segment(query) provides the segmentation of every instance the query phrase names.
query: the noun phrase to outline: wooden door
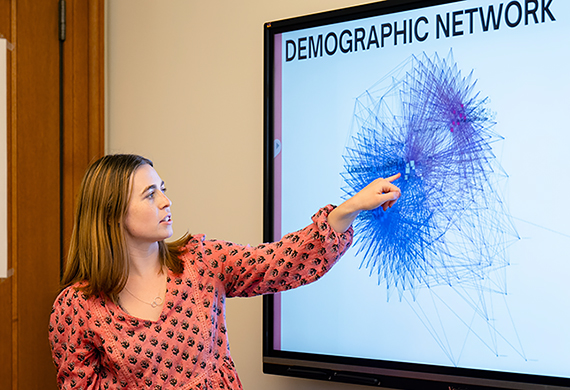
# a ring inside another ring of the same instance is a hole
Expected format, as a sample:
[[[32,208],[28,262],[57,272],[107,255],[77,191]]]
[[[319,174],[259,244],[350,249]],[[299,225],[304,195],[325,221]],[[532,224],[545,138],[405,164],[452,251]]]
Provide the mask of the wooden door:
[[[14,275],[0,282],[0,390],[56,389],[55,374],[47,338],[48,319],[53,301],[59,289],[60,267],[65,253],[71,222],[74,197],[80,176],[89,162],[103,153],[103,0],[67,0],[65,41],[60,40],[60,0],[0,0],[0,34],[9,41],[13,49],[8,52],[8,236],[9,266]]]

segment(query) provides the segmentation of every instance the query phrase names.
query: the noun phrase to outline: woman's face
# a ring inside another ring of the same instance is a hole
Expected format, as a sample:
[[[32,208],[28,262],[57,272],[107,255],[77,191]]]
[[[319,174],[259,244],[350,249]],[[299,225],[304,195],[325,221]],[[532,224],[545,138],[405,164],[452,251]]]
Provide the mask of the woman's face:
[[[131,246],[149,245],[168,238],[173,235],[171,214],[170,210],[171,202],[167,196],[166,198],[164,183],[159,176],[153,167],[145,164],[136,169],[132,177],[132,187],[126,215],[124,219],[124,226],[127,243]]]

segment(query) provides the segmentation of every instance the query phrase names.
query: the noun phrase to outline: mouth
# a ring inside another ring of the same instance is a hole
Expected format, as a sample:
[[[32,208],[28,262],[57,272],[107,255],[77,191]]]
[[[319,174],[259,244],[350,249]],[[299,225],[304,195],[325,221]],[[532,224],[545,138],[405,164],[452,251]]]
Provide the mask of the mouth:
[[[163,223],[164,221],[164,223],[168,223],[172,222],[172,218],[171,215],[168,215],[159,222]]]

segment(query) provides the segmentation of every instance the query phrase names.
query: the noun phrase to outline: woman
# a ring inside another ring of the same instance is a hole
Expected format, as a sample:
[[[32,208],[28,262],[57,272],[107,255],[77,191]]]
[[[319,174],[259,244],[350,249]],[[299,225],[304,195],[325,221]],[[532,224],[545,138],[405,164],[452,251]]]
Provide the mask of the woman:
[[[55,301],[50,320],[49,336],[60,389],[171,389],[242,389],[230,356],[224,316],[225,297],[250,296],[286,290],[320,279],[352,243],[351,223],[362,210],[391,207],[400,195],[399,189],[391,183],[399,174],[386,179],[378,179],[338,207],[326,206],[313,216],[313,223],[300,231],[286,235],[281,241],[252,247],[207,239],[202,235],[185,236],[173,243],[164,243],[172,234],[171,201],[166,197],[164,184],[148,159],[135,155],[108,155],[90,165],[81,185],[68,257],[62,278],[63,290]]]

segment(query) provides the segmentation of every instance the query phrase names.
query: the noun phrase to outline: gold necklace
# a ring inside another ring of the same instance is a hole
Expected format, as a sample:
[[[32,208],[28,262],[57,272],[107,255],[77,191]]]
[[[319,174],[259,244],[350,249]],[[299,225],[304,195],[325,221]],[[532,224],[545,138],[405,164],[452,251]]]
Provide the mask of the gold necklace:
[[[125,286],[124,289],[132,296],[136,299],[143,303],[144,303],[152,307],[152,308],[156,308],[158,306],[162,305],[164,301],[163,298],[158,295],[154,298],[152,302],[147,302],[139,298],[135,295]]]

